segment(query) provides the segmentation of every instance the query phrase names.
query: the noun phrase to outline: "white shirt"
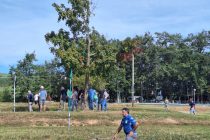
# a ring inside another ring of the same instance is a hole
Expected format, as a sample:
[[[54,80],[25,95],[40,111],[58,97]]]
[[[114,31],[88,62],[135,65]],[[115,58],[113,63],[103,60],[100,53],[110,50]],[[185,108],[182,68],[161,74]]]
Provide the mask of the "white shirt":
[[[106,90],[104,93],[104,98],[107,99],[109,95]]]
[[[35,93],[34,100],[37,101],[38,101],[38,96],[40,95],[36,94]]]

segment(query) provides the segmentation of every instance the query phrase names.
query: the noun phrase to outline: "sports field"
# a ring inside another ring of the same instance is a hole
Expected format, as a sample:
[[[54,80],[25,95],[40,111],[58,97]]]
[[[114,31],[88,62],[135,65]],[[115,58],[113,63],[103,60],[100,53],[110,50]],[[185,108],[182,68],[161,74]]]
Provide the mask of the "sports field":
[[[37,139],[42,140],[66,140],[64,139],[73,140],[111,140],[112,136],[116,130],[122,117],[121,114],[121,108],[126,107],[130,108],[130,114],[138,120],[142,120],[142,124],[138,129],[138,136],[140,140],[210,140],[210,107],[196,105],[197,113],[195,116],[188,114],[188,106],[169,106],[169,111],[165,111],[163,105],[148,105],[136,104],[133,109],[130,104],[109,104],[109,112],[86,111],[71,112],[71,126],[69,131],[68,126],[68,111],[57,111],[58,107],[58,103],[50,102],[46,104],[48,105],[47,112],[37,112],[37,107],[34,108],[34,112],[31,113],[27,112],[27,103],[20,103],[16,104],[16,113],[12,113],[13,103],[0,103],[0,140],[6,140],[10,139],[19,140]],[[123,140],[125,135],[121,132],[118,136],[118,140]]]

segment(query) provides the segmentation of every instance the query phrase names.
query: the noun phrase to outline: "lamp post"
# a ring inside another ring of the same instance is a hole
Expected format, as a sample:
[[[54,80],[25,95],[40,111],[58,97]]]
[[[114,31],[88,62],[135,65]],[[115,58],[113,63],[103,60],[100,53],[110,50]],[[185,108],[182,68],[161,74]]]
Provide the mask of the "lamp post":
[[[15,111],[15,101],[16,89],[15,82],[16,84],[16,76],[14,71],[13,76],[13,82],[14,94],[14,113]]]
[[[194,93],[194,104],[195,102],[195,95],[196,89],[193,89]]]
[[[132,107],[134,107],[134,101],[135,103],[134,98],[134,55],[132,51],[132,84],[131,88],[132,98]]]

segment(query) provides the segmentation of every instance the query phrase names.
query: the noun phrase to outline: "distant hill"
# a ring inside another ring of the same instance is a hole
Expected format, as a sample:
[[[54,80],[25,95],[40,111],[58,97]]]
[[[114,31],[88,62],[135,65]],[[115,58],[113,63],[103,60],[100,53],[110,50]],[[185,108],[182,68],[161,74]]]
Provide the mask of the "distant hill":
[[[10,74],[0,73],[0,77],[8,77],[9,75]]]

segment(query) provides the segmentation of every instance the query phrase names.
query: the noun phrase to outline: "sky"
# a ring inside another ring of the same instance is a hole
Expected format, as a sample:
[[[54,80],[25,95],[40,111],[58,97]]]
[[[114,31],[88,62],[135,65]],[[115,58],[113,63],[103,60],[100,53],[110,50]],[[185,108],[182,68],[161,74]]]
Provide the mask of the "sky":
[[[152,32],[150,33],[160,32],[179,33],[185,36],[191,33],[195,34],[204,30],[210,30],[210,0],[94,0],[94,16],[91,17],[91,25],[108,39],[119,39],[121,40],[127,37],[132,37],[136,35],[142,35],[146,32]],[[26,53],[31,53],[35,51],[37,60],[37,63],[41,64],[45,61],[50,61],[53,57],[49,49],[50,45],[46,43],[44,36],[47,33],[51,31],[57,31],[61,28],[65,28],[64,23],[58,23],[57,21],[58,15],[52,6],[52,3],[66,3],[68,0],[1,0],[0,7],[0,73],[8,73],[10,66],[16,66],[17,62],[23,59]]]

